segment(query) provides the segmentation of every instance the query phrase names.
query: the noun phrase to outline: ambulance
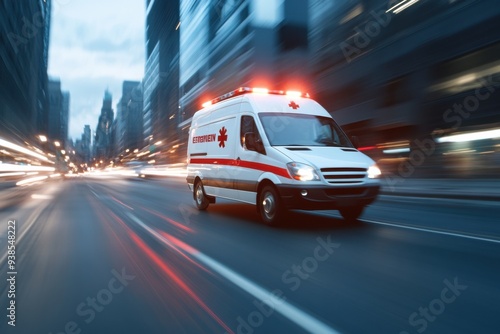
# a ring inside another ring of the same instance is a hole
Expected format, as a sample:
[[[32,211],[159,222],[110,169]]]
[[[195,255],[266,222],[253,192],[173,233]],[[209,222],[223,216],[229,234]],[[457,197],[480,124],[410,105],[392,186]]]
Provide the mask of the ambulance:
[[[255,205],[263,221],[270,225],[276,225],[284,222],[286,212],[290,209],[311,210],[338,210],[347,221],[356,220],[367,206],[375,200],[379,192],[381,172],[373,160],[356,149],[344,132],[327,111],[305,93],[294,91],[284,91],[242,87],[203,104],[203,108],[193,115],[189,132],[187,178],[188,187],[192,191],[194,200],[199,210],[204,210],[219,197]]]

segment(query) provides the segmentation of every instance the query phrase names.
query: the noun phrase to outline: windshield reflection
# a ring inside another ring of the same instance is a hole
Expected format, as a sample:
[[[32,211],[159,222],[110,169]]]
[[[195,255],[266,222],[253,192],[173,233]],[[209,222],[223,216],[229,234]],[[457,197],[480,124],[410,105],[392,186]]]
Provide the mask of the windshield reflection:
[[[320,116],[302,114],[280,113],[260,113],[259,115],[269,142],[273,146],[301,146],[346,147],[353,147],[345,134],[337,124],[331,118]]]

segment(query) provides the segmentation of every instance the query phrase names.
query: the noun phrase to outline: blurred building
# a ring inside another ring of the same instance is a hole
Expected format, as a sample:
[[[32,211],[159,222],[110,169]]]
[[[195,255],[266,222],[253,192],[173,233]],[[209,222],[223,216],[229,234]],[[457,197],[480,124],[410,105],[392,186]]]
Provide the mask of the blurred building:
[[[69,117],[70,107],[70,93],[66,91],[62,91],[62,102],[61,123],[61,136],[63,140],[64,141],[68,139]]]
[[[84,162],[87,163],[91,160],[91,132],[90,125],[85,125],[84,128],[81,140],[81,151]]]
[[[143,99],[142,86],[141,82],[135,81],[124,81],[122,87],[122,96],[117,105],[116,116],[117,123],[116,128],[116,155],[123,154],[126,149],[134,150],[143,148]]]
[[[471,0],[449,1],[423,0],[419,1],[353,0],[341,2],[330,0],[311,0],[311,27],[310,31],[311,55],[315,86],[313,97],[323,104],[350,134],[359,136],[362,146],[379,149],[372,153],[378,158],[397,162],[420,149],[416,143],[426,139],[433,140],[435,153],[418,163],[420,171],[427,169],[433,173],[446,165],[446,161],[454,153],[477,152],[477,158],[487,164],[493,163],[496,150],[490,141],[458,144],[439,144],[437,138],[460,132],[471,132],[499,127],[498,110],[500,106],[500,70],[498,56],[500,49],[500,8],[495,0]]]
[[[208,1],[186,0],[148,0],[146,15],[146,64],[144,82],[144,126],[145,150],[156,153],[155,161],[168,163],[185,161],[187,133],[192,115],[201,108],[201,104],[207,100],[242,86],[265,86],[269,88],[294,89],[308,89],[310,81],[306,64],[308,52],[308,2],[300,0],[276,0],[265,2],[257,0],[242,1],[234,0],[230,1],[212,0]]]
[[[1,1],[0,7],[0,136],[16,141],[26,141],[32,143],[36,140],[36,135],[41,134],[46,135],[48,130],[48,80],[47,73],[51,4],[51,0],[45,1],[35,1],[26,3],[15,1]]]
[[[57,79],[50,79],[48,89],[49,103],[48,124],[47,137],[50,143],[59,142],[61,148],[65,148],[68,138],[69,105],[69,99],[70,97],[69,92],[63,92],[61,89],[61,82]]]
[[[118,139],[118,121],[116,116],[111,123],[110,140],[109,146],[110,148],[109,156],[112,160],[109,162],[116,160],[117,155],[118,155],[117,151]]]
[[[98,161],[102,160],[106,165],[113,156],[113,149],[112,144],[113,140],[112,135],[112,126],[113,122],[114,114],[112,106],[112,96],[110,92],[106,89],[103,100],[103,104],[95,133],[94,150],[94,158]]]
[[[169,144],[179,139],[176,134],[177,122],[176,115],[179,103],[179,10],[180,0],[146,0],[146,57],[145,74],[143,82],[143,115],[144,119],[143,136],[146,147],[150,152],[161,150],[160,143]],[[158,162],[162,160],[159,156]]]
[[[181,145],[178,149],[178,159],[185,160],[185,155],[188,130],[192,115],[201,108],[202,103],[242,86],[265,87],[271,89],[280,89],[309,90],[310,84],[309,70],[306,64],[309,49],[308,36],[309,7],[308,1],[294,0],[269,1],[265,2],[256,0],[244,1],[209,1],[181,0],[180,51],[180,104],[179,111],[171,110],[173,116],[178,122],[178,136],[182,138]]]

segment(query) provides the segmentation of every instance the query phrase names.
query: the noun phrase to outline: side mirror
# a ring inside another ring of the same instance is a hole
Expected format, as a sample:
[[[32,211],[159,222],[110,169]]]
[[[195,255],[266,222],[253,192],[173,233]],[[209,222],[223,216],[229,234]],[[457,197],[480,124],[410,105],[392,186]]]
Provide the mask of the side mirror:
[[[357,136],[352,136],[351,138],[351,142],[355,148],[358,148],[359,146],[359,140]]]
[[[247,150],[254,151],[259,152],[257,153],[265,154],[264,146],[263,145],[261,140],[257,137],[255,133],[251,132],[247,132],[249,133],[245,133],[244,140],[244,144]]]

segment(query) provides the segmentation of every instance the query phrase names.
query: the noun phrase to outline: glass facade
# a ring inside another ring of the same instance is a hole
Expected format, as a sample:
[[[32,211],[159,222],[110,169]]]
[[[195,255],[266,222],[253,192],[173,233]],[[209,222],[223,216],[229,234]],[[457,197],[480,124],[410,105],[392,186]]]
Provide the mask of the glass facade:
[[[178,126],[181,134],[181,143],[186,141],[190,120],[194,113],[201,108],[203,102],[242,86],[265,86],[269,88],[287,89],[286,82],[295,76],[307,81],[307,73],[303,72],[304,66],[296,66],[304,63],[307,49],[307,32],[308,10],[307,1],[277,0],[266,1],[258,0],[207,1],[183,0],[181,4],[180,67],[180,102]],[[306,42],[291,38],[283,33],[294,26],[305,37]]]
[[[325,1],[312,1],[312,27],[310,34],[315,89],[312,95],[332,113],[350,134],[359,136],[362,146],[383,147],[397,143],[403,145],[408,153],[418,149],[416,142],[458,132],[476,131],[490,128],[499,122],[496,112],[500,106],[500,95],[493,94],[469,108],[474,111],[461,111],[454,108],[475,98],[476,91],[490,93],[490,89],[495,87],[495,80],[500,74],[497,57],[500,47],[500,38],[497,32],[500,27],[500,9],[494,0],[433,1],[404,2],[370,1],[347,1],[341,6],[334,5],[335,1],[328,1],[329,6],[324,7]],[[458,165],[446,162],[461,156],[460,147],[435,142],[437,152],[426,160],[422,171],[428,170],[437,175],[450,173],[442,170],[447,164]],[[369,154],[378,161],[394,162],[393,166],[383,166],[386,171],[393,171],[410,155],[394,157],[383,154],[383,149],[376,149]],[[477,159],[491,166],[491,162],[486,161],[495,150],[486,143],[479,148],[470,148],[470,152],[477,152]]]
[[[43,1],[39,0],[26,3],[11,1],[0,1],[0,65],[0,76],[2,80],[0,88],[0,131],[4,137],[20,142],[26,141],[32,143],[36,142],[35,136],[41,133],[48,134],[49,101],[47,67],[48,61],[48,40],[50,24],[51,0]]]
[[[151,0],[146,2],[147,6],[146,15],[146,64],[144,82],[144,104],[143,108],[144,120],[144,128],[143,133],[145,141],[145,147],[156,154],[155,161],[164,163],[168,162],[167,152],[178,142],[177,125],[177,114],[179,107],[179,31],[180,0]]]
[[[159,43],[157,43],[153,49],[150,55],[146,61],[146,70],[144,80],[144,104],[143,108],[144,122],[144,138],[149,138],[153,133],[153,111],[156,109],[153,109],[154,97],[154,92],[158,84],[160,79],[159,60]]]

